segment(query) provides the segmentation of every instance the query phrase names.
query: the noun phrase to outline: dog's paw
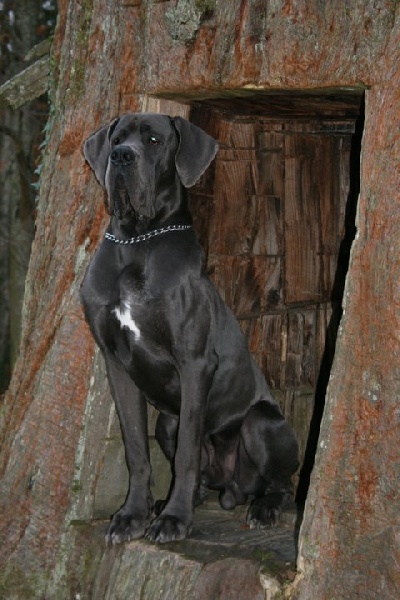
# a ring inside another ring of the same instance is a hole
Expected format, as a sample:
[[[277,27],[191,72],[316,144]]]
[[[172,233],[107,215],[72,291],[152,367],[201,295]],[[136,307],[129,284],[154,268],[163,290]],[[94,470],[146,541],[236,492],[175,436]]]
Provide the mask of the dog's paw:
[[[282,494],[278,493],[276,494],[271,494],[259,498],[255,498],[250,505],[247,513],[246,522],[250,529],[264,529],[274,527],[281,521],[282,511],[281,504],[282,506]]]
[[[145,536],[148,540],[160,543],[164,543],[181,540],[187,537],[190,532],[190,526],[188,526],[180,519],[172,515],[160,515],[155,519],[147,530]]]
[[[135,518],[134,516],[127,514],[116,513],[112,518],[105,537],[106,543],[114,545],[127,541],[135,540],[143,537],[147,528],[149,523],[149,519],[145,519]]]

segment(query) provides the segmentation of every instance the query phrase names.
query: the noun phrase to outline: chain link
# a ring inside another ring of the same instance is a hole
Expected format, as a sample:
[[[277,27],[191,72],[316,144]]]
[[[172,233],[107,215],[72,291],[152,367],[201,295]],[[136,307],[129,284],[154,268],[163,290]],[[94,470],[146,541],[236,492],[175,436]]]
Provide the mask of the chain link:
[[[150,231],[147,233],[143,234],[130,238],[127,240],[123,240],[116,238],[113,234],[106,232],[104,237],[108,240],[118,244],[127,245],[134,244],[145,241],[153,237],[172,231],[183,231],[191,229],[193,227],[190,225],[170,225],[162,228]]]

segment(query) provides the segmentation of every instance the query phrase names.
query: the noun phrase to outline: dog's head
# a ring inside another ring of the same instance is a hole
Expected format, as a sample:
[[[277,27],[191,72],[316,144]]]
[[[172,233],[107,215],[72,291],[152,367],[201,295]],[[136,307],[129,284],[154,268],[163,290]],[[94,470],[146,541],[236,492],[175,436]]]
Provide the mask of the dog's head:
[[[162,209],[162,204],[175,201],[171,197],[171,191],[177,184],[189,188],[195,184],[214,158],[218,149],[216,141],[201,129],[180,117],[172,118],[162,114],[130,113],[116,119],[108,125],[101,128],[88,138],[84,144],[83,150],[85,158],[93,170],[100,184],[107,190],[109,212],[122,220],[142,218],[153,219]]]

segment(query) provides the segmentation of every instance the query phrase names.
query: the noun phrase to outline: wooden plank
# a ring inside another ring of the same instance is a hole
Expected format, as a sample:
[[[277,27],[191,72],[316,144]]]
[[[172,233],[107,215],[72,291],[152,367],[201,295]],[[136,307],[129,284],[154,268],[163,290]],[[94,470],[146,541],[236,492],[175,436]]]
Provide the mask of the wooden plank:
[[[266,310],[276,309],[282,302],[280,285],[281,279],[281,262],[279,258],[259,256],[208,255],[208,267],[211,277],[224,300],[238,318],[242,318],[253,315],[257,315]]]
[[[338,121],[343,125],[348,123],[350,127],[359,113],[362,95],[362,91],[354,89],[354,93],[350,94],[325,95],[318,93],[301,92],[297,91],[294,94],[287,90],[283,93],[269,90],[255,93],[241,91],[240,95],[206,100],[202,103],[203,109],[219,111],[232,117],[243,119],[256,118],[265,120],[282,121],[292,120],[297,123],[304,121],[322,121],[328,124],[332,121]]]
[[[337,217],[338,227],[338,237],[340,241],[343,239],[345,231],[345,218],[346,206],[350,191],[350,166],[351,154],[352,140],[351,136],[343,136],[338,139],[338,151],[340,159],[339,170],[339,189],[338,191],[340,199],[336,204],[338,211]]]
[[[230,147],[220,146],[217,157],[217,160],[226,161],[253,161],[253,162],[257,161],[257,152],[255,148],[234,148]]]
[[[305,452],[307,444],[310,425],[314,409],[314,393],[312,389],[305,389],[303,388],[298,390],[288,389],[281,395],[277,396],[280,400],[281,409],[285,417],[294,428],[299,446],[299,457],[300,465],[303,464]],[[294,485],[296,490],[298,483],[300,474],[300,470],[294,475]]]
[[[290,119],[290,118],[286,120],[285,119],[283,128],[286,133],[309,133],[318,135],[322,134],[329,137],[346,135],[351,136],[354,132],[354,119],[333,119],[335,118],[328,119],[306,120]]]
[[[303,322],[303,340],[301,352],[301,373],[300,378],[301,382],[301,386],[306,386],[315,387],[318,373],[318,367],[316,363],[316,344],[317,322],[317,307],[310,307],[310,310],[302,310]]]
[[[315,231],[317,225],[315,216],[312,210],[310,183],[310,157],[299,157],[288,157],[285,162],[285,207],[284,224],[285,246],[285,299],[287,303],[308,301],[318,299],[317,258],[318,250]]]
[[[256,148],[255,139],[255,127],[254,122],[246,123],[236,121],[231,123],[229,141],[229,145],[234,148]]]
[[[316,184],[318,188],[318,199],[316,199],[315,207],[318,215],[318,223],[317,223],[319,239],[318,250],[318,272],[319,294],[320,299],[325,299],[329,298],[334,276],[332,272],[330,258],[337,255],[337,223],[335,205],[335,200],[338,201],[339,163],[339,158],[336,151],[337,147],[334,138],[330,137],[321,137],[316,147],[315,161],[317,165],[318,180]]]
[[[216,170],[214,214],[211,225],[210,238],[210,244],[216,253],[227,254],[262,254],[275,256],[284,255],[283,217],[280,198],[275,196],[260,196],[253,193],[257,176],[257,166],[253,163],[228,163],[219,161]]]
[[[327,331],[332,317],[332,306],[330,301],[319,306],[319,309],[317,313],[316,330],[316,355],[315,360],[318,373],[320,368],[322,359],[325,351]]]
[[[264,124],[259,124],[256,131],[257,157],[258,174],[256,190],[258,195],[269,195],[276,196],[282,199],[284,192],[284,137],[282,133],[274,131],[272,127],[266,128]]]
[[[208,110],[204,110],[204,107],[194,105],[190,105],[190,111],[189,120],[193,123],[199,127],[203,129],[210,135],[222,142],[220,129],[222,124],[221,115],[218,111]]]
[[[321,301],[329,298],[335,278],[337,258],[343,233],[344,216],[349,187],[349,161],[351,142],[339,137],[309,135],[286,136],[285,185],[285,200],[286,298],[287,302]]]
[[[254,219],[252,213],[253,205],[247,201],[246,196],[255,194],[254,176],[250,164],[246,162],[232,162],[218,161],[216,166],[215,193],[215,206],[214,221],[210,235],[210,243],[216,253],[225,254],[246,254],[249,250],[248,236]]]
[[[282,334],[282,330],[284,323],[284,316],[281,314],[262,315],[260,325],[262,332],[262,340],[261,351],[263,355],[261,366],[268,382],[273,390],[280,388],[282,379],[282,345],[283,341]]]
[[[251,149],[255,148],[254,127],[254,121],[252,120],[244,122],[234,118],[224,117],[220,114],[216,113],[214,115],[218,124],[216,127],[215,125],[210,129],[218,133],[217,134],[218,140],[222,147],[241,149],[246,148]],[[200,126],[204,127],[204,122],[198,118],[195,123]],[[212,135],[209,127],[207,131]]]
[[[214,197],[200,193],[195,192],[192,192],[189,196],[189,206],[193,219],[193,226],[200,243],[207,255],[209,251],[209,234],[213,217],[214,203]]]
[[[258,195],[263,195],[276,196],[283,199],[284,193],[284,175],[285,165],[283,152],[278,149],[261,149],[257,155],[257,167],[258,173],[256,189]]]
[[[288,311],[287,332],[287,350],[285,360],[285,387],[295,388],[301,384],[301,372],[303,340],[303,335],[304,323],[303,316],[298,311]]]
[[[286,251],[285,298],[288,303],[296,302],[321,301],[321,262],[320,257],[323,250],[321,236],[321,211],[325,210],[324,194],[320,183],[325,177],[323,170],[324,162],[320,160],[323,154],[325,141],[321,137],[308,135],[287,136],[286,142],[285,177],[285,247]]]
[[[253,221],[249,224],[252,228],[248,235],[249,251],[255,255],[283,256],[284,250],[284,242],[282,220],[282,211],[280,198],[275,196],[252,196],[249,200],[253,217]]]
[[[288,310],[286,322],[283,322],[283,327],[286,327],[286,342],[281,356],[284,367],[283,380],[281,377],[281,383],[285,387],[291,388],[302,387],[315,387],[318,371],[318,366],[316,362],[317,326],[317,316],[318,308],[315,306],[311,306],[307,309]]]
[[[263,315],[257,318],[251,318],[241,319],[239,323],[244,334],[248,342],[249,348],[255,359],[265,375],[266,379],[272,390],[280,389],[282,364],[281,361],[281,336],[283,315],[279,313],[275,314]]]

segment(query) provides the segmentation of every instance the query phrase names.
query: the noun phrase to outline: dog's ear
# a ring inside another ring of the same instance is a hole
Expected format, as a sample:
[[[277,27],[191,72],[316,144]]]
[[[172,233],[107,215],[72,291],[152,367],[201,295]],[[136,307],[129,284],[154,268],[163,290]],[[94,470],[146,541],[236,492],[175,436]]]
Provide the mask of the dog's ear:
[[[109,152],[109,139],[112,132],[120,119],[116,118],[111,124],[102,127],[93,134],[84,142],[83,151],[85,158],[94,172],[100,184],[105,188],[105,176],[107,167]]]
[[[174,117],[173,122],[179,136],[179,146],[175,158],[176,168],[183,185],[188,188],[194,185],[205,171],[215,157],[218,150],[218,143],[201,129],[188,121],[180,117]]]

